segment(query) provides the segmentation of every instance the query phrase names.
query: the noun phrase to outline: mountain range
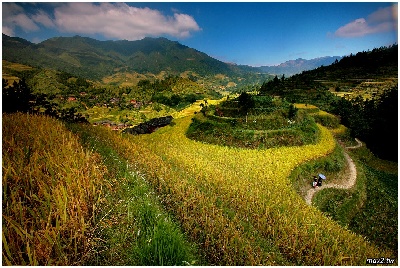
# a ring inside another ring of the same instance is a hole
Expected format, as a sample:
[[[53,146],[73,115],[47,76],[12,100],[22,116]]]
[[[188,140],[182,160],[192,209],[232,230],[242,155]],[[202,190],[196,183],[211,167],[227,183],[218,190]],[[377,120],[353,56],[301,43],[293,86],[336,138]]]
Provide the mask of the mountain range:
[[[263,73],[264,72],[279,75],[291,76],[295,74],[301,73],[303,71],[311,70],[321,66],[327,66],[337,61],[339,61],[343,58],[340,56],[324,56],[326,57],[321,57],[313,59],[308,60],[301,58],[294,60],[290,60],[280,64],[276,66],[263,66],[259,67]]]
[[[222,62],[211,57],[206,54],[165,38],[146,38],[136,41],[100,41],[90,38],[77,36],[71,37],[55,37],[36,44],[20,38],[10,37],[3,34],[3,60],[20,63],[36,67],[57,69],[87,78],[98,79],[116,72],[158,73],[164,71],[174,75],[187,71],[191,71],[201,75],[221,73],[227,75],[238,74],[255,69],[247,67],[243,70],[239,66]]]
[[[96,80],[120,72],[135,72],[143,74],[148,73],[158,74],[163,71],[173,75],[178,75],[183,72],[190,71],[203,76],[221,74],[232,76],[238,76],[248,73],[261,73],[284,74],[288,76],[318,67],[322,65],[328,65],[342,57],[324,57],[311,60],[299,59],[283,63],[277,66],[270,66],[254,67],[243,65],[238,65],[226,63],[213,58],[202,52],[165,38],[151,38],[147,37],[141,40],[135,41],[122,40],[118,41],[100,41],[90,38],[78,36],[70,37],[55,37],[36,44],[30,42],[21,38],[8,36],[3,34],[2,51],[3,60],[25,64],[35,67],[56,69],[80,76]]]

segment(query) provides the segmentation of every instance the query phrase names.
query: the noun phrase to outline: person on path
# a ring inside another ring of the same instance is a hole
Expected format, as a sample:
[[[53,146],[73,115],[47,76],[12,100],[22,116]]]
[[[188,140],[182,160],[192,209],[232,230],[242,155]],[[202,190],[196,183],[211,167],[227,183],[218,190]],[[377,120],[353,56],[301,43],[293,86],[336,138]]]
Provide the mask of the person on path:
[[[314,176],[313,183],[312,184],[313,188],[317,188],[318,186],[317,187],[318,182],[317,181],[317,177]]]
[[[320,187],[322,186],[322,178],[320,177],[318,177],[317,186]]]

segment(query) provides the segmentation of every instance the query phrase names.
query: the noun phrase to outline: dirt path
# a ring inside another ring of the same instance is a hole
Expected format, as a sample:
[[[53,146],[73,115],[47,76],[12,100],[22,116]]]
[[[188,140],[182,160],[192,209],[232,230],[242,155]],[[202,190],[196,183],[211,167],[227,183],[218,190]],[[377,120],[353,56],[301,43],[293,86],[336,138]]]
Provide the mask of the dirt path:
[[[307,191],[307,196],[306,194],[305,200],[308,205],[311,205],[311,202],[313,197],[315,193],[323,189],[328,188],[348,189],[354,186],[357,176],[357,172],[356,167],[353,161],[350,157],[345,151],[344,155],[349,167],[349,170],[347,175],[348,179],[347,181],[341,184],[331,183],[324,184],[323,186],[316,188],[312,188]],[[358,144],[356,146],[346,147],[346,149],[353,149],[358,148],[362,146],[362,143],[357,139],[355,139]]]
[[[362,145],[361,141],[356,138],[355,137],[355,141],[357,142],[357,145],[355,146],[346,147],[346,149],[355,149],[361,147]]]

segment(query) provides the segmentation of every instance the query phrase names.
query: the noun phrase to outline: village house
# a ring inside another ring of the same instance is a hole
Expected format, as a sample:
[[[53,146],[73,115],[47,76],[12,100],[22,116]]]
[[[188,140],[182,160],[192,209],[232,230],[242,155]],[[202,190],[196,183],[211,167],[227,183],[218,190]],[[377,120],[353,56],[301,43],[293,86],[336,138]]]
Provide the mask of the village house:
[[[134,99],[133,99],[131,100],[130,101],[130,102],[133,106],[135,108],[140,108],[143,104],[143,103]]]

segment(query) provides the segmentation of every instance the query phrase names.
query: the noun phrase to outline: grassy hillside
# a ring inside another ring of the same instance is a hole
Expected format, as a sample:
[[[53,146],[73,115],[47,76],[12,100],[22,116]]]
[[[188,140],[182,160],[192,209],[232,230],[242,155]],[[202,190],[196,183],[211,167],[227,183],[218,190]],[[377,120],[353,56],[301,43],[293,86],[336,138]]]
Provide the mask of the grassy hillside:
[[[344,176],[344,156],[333,135],[346,139],[351,131],[340,124],[339,117],[320,110],[335,110],[340,99],[328,90],[329,83],[348,72],[338,83],[349,83],[353,80],[366,82],[361,69],[367,59],[377,64],[366,73],[375,75],[373,79],[392,79],[395,70],[392,59],[386,58],[396,52],[391,48],[362,53],[352,57],[357,64],[346,58],[332,67],[322,68],[291,78],[277,78],[263,84],[257,97],[244,92],[237,99],[225,98],[215,101],[203,99],[216,98],[233,89],[254,90],[259,86],[248,82],[259,76],[235,76],[219,73],[225,66],[216,66],[218,73],[209,70],[188,70],[185,64],[179,76],[168,75],[168,67],[177,65],[188,50],[201,57],[200,53],[165,39],[145,39],[142,43],[118,42],[101,42],[87,38],[76,37],[65,39],[52,39],[38,46],[21,39],[4,38],[19,51],[13,55],[18,61],[30,55],[41,65],[50,60],[56,69],[65,64],[85,77],[98,68],[102,70],[93,77],[100,80],[95,82],[68,73],[7,62],[2,70],[11,80],[25,78],[33,93],[25,103],[35,106],[29,110],[58,116],[66,120],[77,111],[84,113],[92,123],[106,119],[114,122],[135,124],[151,118],[171,114],[175,118],[172,124],[147,135],[133,136],[90,124],[64,124],[50,117],[24,114],[3,114],[3,226],[3,265],[276,265],[365,265],[368,257],[396,258],[397,254],[397,198],[397,164],[379,161],[369,153],[359,149],[354,154],[359,172],[356,186],[348,191],[336,190],[320,191],[315,199],[320,208],[307,205],[302,198],[304,186],[315,173],[323,171],[330,176]],[[393,88],[375,102],[366,102],[360,97],[355,104],[344,100],[342,110],[367,129],[372,117],[380,124],[390,121],[397,107],[397,89]],[[166,65],[167,70],[154,69],[157,73],[141,74],[131,66],[142,65],[140,72]],[[3,83],[3,98],[13,91],[19,88]],[[367,106],[382,117],[367,113],[360,116]],[[197,119],[198,124],[190,140],[187,136]],[[14,53],[10,45],[2,54]],[[289,101],[313,103],[291,105]],[[170,49],[179,50],[179,54],[169,54]],[[376,55],[382,55],[382,60],[374,60]],[[152,62],[139,65],[149,58]]]
[[[332,137],[326,129],[321,128],[322,134],[321,140],[317,144],[297,147],[287,147],[264,150],[247,150],[208,145],[190,140],[185,137],[185,132],[191,121],[189,116],[175,121],[176,125],[172,127],[166,127],[150,135],[134,137],[128,136],[110,135],[110,141],[114,147],[146,174],[169,210],[173,212],[192,239],[198,241],[212,264],[238,265],[271,264],[333,265],[334,264],[363,265],[367,256],[391,256],[391,252],[383,252],[360,237],[344,229],[315,209],[306,205],[294,191],[285,182],[291,170],[300,163],[332,152],[335,144]]]
[[[264,149],[283,146],[297,146],[316,143],[318,140],[320,132],[314,120],[305,112],[298,113],[295,107],[280,99],[253,96],[243,93],[237,98],[230,99],[221,103],[217,106],[213,106],[203,103],[203,107],[200,113],[193,117],[192,122],[186,134],[191,139],[212,144],[242,148],[257,149]],[[247,107],[242,105],[240,100],[243,95],[249,96],[253,104]]]
[[[55,120],[43,117],[33,117],[25,115],[3,116],[3,136],[6,144],[3,148],[3,196],[10,201],[3,210],[3,261],[7,264],[88,264],[152,265],[199,263],[218,265],[364,265],[367,257],[374,256],[396,257],[391,251],[379,248],[327,217],[316,208],[308,206],[295,191],[287,178],[293,169],[303,162],[331,154],[335,147],[334,139],[326,128],[319,126],[321,136],[316,144],[258,150],[231,148],[197,142],[186,138],[185,133],[190,124],[193,113],[202,107],[198,104],[176,116],[175,124],[158,130],[152,134],[139,136],[121,135],[108,129],[82,125],[70,128],[81,136],[81,141],[89,151],[84,151],[74,136]],[[77,180],[70,180],[75,175],[95,179],[92,186],[86,178],[85,183],[97,197],[91,198]],[[87,198],[96,205],[88,205],[89,218],[77,216]],[[52,179],[48,184],[41,180],[32,181],[20,174],[38,174],[34,177]],[[68,236],[67,226],[77,230],[79,234]],[[64,221],[68,219],[77,224],[88,223],[87,227],[79,227]],[[51,183],[55,178],[67,180],[62,183]],[[78,237],[83,240],[92,237],[87,244],[77,241]],[[41,241],[46,244],[42,247],[35,246],[35,241]],[[187,252],[183,255],[177,256],[168,252]],[[37,202],[33,210],[29,205],[32,201]],[[53,209],[60,208],[59,212],[50,213]],[[85,255],[84,245],[90,254]],[[85,173],[89,169],[94,175]],[[86,193],[76,197],[75,193]],[[37,239],[42,233],[44,239]],[[36,225],[29,224],[38,221]]]
[[[383,90],[388,89],[397,84],[398,72],[398,44],[393,46],[377,48],[370,51],[365,51],[352,55],[344,57],[339,61],[328,66],[322,66],[313,70],[303,72],[287,78],[277,78],[265,83],[260,90],[260,94],[277,94],[282,95],[294,102],[312,103],[322,108],[323,101],[325,106],[327,102],[331,102],[336,99],[326,97],[324,92],[329,91],[342,96],[346,94],[350,96],[357,96],[372,97],[374,94],[378,96]]]
[[[4,79],[8,81],[9,85],[13,85],[12,84],[14,81],[19,82],[21,78],[20,76],[19,78],[19,73],[24,72],[29,72],[35,69],[33,67],[21,64],[8,62],[9,61],[2,60],[2,79]]]
[[[362,208],[353,212],[351,217],[346,218],[343,222],[347,224],[348,228],[367,237],[371,241],[384,248],[388,248],[397,253],[398,251],[398,185],[398,163],[380,159],[374,156],[367,147],[363,143],[363,146],[356,149],[351,150],[351,156],[357,160],[357,167],[361,172],[361,176],[365,182],[365,202]],[[341,200],[340,204],[335,204],[336,212],[325,208],[329,198],[323,197],[325,201],[321,203],[321,209],[325,211],[335,219],[340,217],[339,210],[346,210],[345,206],[349,199],[356,197],[356,195],[351,194]]]
[[[364,142],[361,145],[351,149],[343,149],[339,145],[331,155],[307,162],[295,168],[289,178],[296,190],[301,196],[305,196],[310,188],[310,178],[316,174],[321,173],[325,174],[330,182],[337,183],[348,180],[348,166],[345,162],[342,151],[346,150],[356,164],[357,178],[355,186],[348,190],[328,188],[318,192],[314,197],[313,204],[320,210],[343,226],[358,234],[365,236],[368,240],[381,247],[391,249],[397,256],[398,248],[397,244],[398,238],[397,196],[398,182],[397,178],[398,170],[398,163],[380,159],[373,155]],[[343,147],[351,147],[355,146],[354,139],[350,135],[350,131],[342,125],[337,125],[337,118],[335,118],[336,124],[332,124],[331,120],[327,119],[320,121],[331,129],[330,130]],[[334,116],[321,111],[311,105],[296,104],[297,108],[308,110],[314,116],[323,116],[329,118]]]
[[[196,246],[188,242],[174,218],[165,211],[157,196],[141,174],[121,157],[107,143],[107,139],[101,139],[101,133],[109,134],[106,129],[100,129],[85,125],[69,125],[78,136],[73,134],[60,122],[49,117],[23,114],[3,115],[3,170],[2,193],[3,198],[2,221],[3,250],[2,255],[3,265],[156,265],[180,265],[201,264],[205,261],[197,253]]]

